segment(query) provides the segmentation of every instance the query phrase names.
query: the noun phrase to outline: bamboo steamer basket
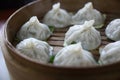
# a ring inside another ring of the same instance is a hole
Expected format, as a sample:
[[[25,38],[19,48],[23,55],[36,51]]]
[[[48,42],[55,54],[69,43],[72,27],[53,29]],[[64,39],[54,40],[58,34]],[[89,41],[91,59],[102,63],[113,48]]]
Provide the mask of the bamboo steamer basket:
[[[35,1],[31,3],[26,5],[19,9],[10,16],[6,22],[4,26],[4,28],[2,32],[2,50],[4,54],[4,56],[11,78],[11,80],[53,80],[120,80],[120,62],[117,62],[113,64],[101,66],[93,67],[82,68],[66,67],[57,67],[50,64],[42,64],[25,57],[21,54],[15,48],[15,43],[14,41],[16,34],[20,28],[30,17],[35,16],[36,16],[41,20],[45,14],[46,13],[51,9],[53,4],[57,2],[60,2],[61,4],[61,8],[65,9],[69,12],[76,12],[81,8],[83,7],[85,3],[89,2],[93,2],[95,8],[103,13],[107,14],[107,18],[105,22],[105,26],[102,28],[97,30],[101,31],[102,41],[101,47],[102,46],[114,41],[109,40],[105,35],[104,31],[107,24],[112,20],[120,17],[120,11],[119,9],[120,5],[120,1],[118,0],[38,0],[40,1]],[[55,52],[59,51],[62,47],[65,32],[69,29],[67,28],[64,28],[60,29],[55,29],[55,30],[52,36],[48,39],[48,43],[54,47],[54,52]],[[99,55],[98,53],[98,49],[91,51],[95,57],[97,59]]]

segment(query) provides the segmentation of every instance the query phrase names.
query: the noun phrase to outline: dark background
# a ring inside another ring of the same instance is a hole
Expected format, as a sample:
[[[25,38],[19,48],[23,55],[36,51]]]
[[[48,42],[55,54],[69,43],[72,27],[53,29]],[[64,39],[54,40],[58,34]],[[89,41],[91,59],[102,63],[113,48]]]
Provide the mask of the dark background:
[[[35,1],[33,0],[0,0],[0,10],[5,9],[15,8],[19,8],[24,5],[30,2]]]

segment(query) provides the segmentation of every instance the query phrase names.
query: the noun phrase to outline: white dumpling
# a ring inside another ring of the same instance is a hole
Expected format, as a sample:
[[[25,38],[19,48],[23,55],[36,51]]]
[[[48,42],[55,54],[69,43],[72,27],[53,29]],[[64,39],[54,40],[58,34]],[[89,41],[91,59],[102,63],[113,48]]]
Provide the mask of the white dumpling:
[[[72,18],[72,24],[78,25],[79,24],[83,24],[87,19],[87,21],[91,20],[95,20],[94,27],[99,28],[103,26],[105,19],[105,15],[103,15],[97,10],[93,8],[93,6],[92,2],[87,2],[89,3],[86,3],[84,7],[77,12]]]
[[[70,25],[71,19],[71,17],[69,13],[65,10],[60,8],[60,3],[55,3],[57,4],[54,4],[52,8],[45,16],[43,20],[44,23],[50,26],[53,26],[57,28],[62,28],[67,26]]]
[[[112,40],[116,41],[120,40],[120,19],[116,19],[112,21],[111,21],[106,28],[105,33],[109,39],[110,38]]]
[[[41,40],[46,40],[52,33],[48,27],[47,25],[40,23],[36,16],[32,16],[34,17],[31,17],[29,21],[28,21],[23,25],[19,31],[17,37],[19,38],[17,39],[23,40],[27,38],[33,37],[34,38]]]
[[[94,20],[89,20],[91,21],[84,21],[86,22],[82,25],[75,25],[69,28],[70,29],[66,32],[65,36],[64,45],[65,46],[72,44],[73,42],[78,43],[76,42],[81,42],[83,48],[87,50],[89,50],[96,49],[101,43],[101,39],[100,32],[96,30],[93,26],[94,22]]]
[[[110,64],[114,63],[118,61],[120,61],[120,41],[115,41],[117,42],[110,43],[104,47],[100,53],[99,63],[102,64]]]
[[[42,62],[43,63],[47,63],[49,60],[49,58],[52,53],[52,49],[53,49],[49,44],[44,41],[41,41],[34,38],[27,38],[29,39],[25,39],[18,44],[17,43],[16,49],[22,53],[20,54],[23,54],[27,57],[36,61]]]
[[[87,51],[82,49],[81,44],[82,43],[76,43],[78,44],[73,44],[65,47],[58,52],[55,57],[54,62],[53,64],[57,66],[72,67],[88,67],[97,65],[97,64],[93,57],[91,53]]]

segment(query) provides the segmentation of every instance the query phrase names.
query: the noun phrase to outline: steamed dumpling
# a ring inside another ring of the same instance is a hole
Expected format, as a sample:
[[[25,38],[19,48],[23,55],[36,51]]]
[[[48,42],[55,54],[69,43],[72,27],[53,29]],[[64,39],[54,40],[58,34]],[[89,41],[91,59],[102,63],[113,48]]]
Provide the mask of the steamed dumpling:
[[[28,57],[36,61],[42,62],[43,63],[47,63],[49,60],[49,58],[51,54],[51,52],[53,48],[47,43],[43,41],[38,40],[34,38],[27,38],[29,39],[25,39],[18,44],[17,44],[16,48],[18,48],[16,49],[22,53],[20,54],[23,54]]]
[[[59,66],[75,67],[82,67],[95,66],[96,64],[96,62],[93,57],[91,53],[87,51],[82,49],[81,44],[82,43],[76,43],[78,44],[73,44],[65,47],[58,52],[55,57],[54,61],[54,65]]]
[[[32,16],[34,17],[31,17],[29,21],[28,21],[23,25],[18,33],[17,37],[19,38],[17,39],[23,40],[27,38],[33,37],[34,38],[41,40],[45,40],[52,34],[47,25],[40,23],[36,16]]]
[[[93,26],[94,22],[94,20],[89,20],[91,21],[84,21],[86,22],[82,25],[75,25],[71,27],[70,28],[66,33],[65,35],[64,46],[66,46],[72,44],[74,41],[76,43],[81,42],[83,48],[87,50],[89,50],[96,49],[101,43],[101,39],[100,32],[96,30]]]
[[[67,12],[66,10],[60,8],[60,3],[56,3],[55,5],[54,3],[52,10],[49,11],[45,16],[43,20],[44,23],[50,26],[53,26],[57,28],[62,28],[67,26],[70,25],[71,17]]]
[[[81,24],[82,24],[86,21],[93,20],[95,20],[94,27],[99,28],[103,26],[105,18],[105,15],[103,15],[97,10],[93,8],[93,6],[92,2],[88,2],[90,3],[85,4],[85,6],[76,13],[72,18],[72,24],[76,24],[74,25],[78,24],[76,25]]]
[[[120,41],[118,41],[116,42],[110,43],[104,47],[102,51],[100,52],[100,56],[99,63],[102,64],[110,64],[114,63],[118,61],[120,61]]]
[[[108,38],[110,38],[112,40],[116,41],[120,40],[120,19],[116,19],[112,21],[111,21],[106,28],[105,32]]]

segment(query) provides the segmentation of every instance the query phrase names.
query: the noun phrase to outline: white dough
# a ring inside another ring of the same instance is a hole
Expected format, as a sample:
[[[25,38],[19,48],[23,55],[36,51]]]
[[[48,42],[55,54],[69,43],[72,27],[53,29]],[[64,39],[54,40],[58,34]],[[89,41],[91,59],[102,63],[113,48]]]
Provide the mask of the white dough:
[[[97,64],[93,57],[91,53],[87,51],[82,49],[81,43],[76,43],[78,44],[73,44],[65,47],[59,51],[55,57],[54,61],[54,65],[58,66],[71,67],[88,67],[97,65]]]
[[[36,16],[32,16],[34,17],[31,17],[29,21],[28,21],[23,25],[18,33],[17,37],[19,38],[17,39],[23,40],[27,38],[33,37],[34,38],[41,40],[46,40],[52,33],[49,29],[47,25],[40,23]]]
[[[71,17],[69,13],[65,10],[60,8],[60,3],[55,3],[57,4],[54,4],[52,9],[46,14],[43,20],[44,23],[50,26],[55,26],[53,27],[59,28],[68,27],[66,26],[70,25],[71,19]]]
[[[108,38],[110,38],[112,40],[116,41],[120,40],[120,19],[114,19],[114,20],[110,22],[106,28],[105,32]]]
[[[93,26],[94,22],[94,20],[89,20],[91,21],[84,21],[86,22],[82,25],[75,25],[69,28],[70,29],[66,32],[65,36],[64,45],[65,46],[72,44],[73,42],[77,42],[75,43],[80,42],[81,42],[83,48],[87,50],[89,50],[96,49],[101,43],[101,39],[100,32],[96,30]]]
[[[114,63],[118,61],[120,61],[120,41],[115,41],[117,42],[110,43],[103,48],[100,54],[100,56],[99,63],[103,65],[104,64],[110,64]]]
[[[81,24],[82,24],[86,21],[93,20],[95,20],[94,27],[99,28],[103,26],[105,19],[105,15],[103,15],[97,10],[93,8],[93,6],[92,2],[87,2],[89,3],[86,3],[84,7],[77,12],[72,18],[72,24],[76,25]]]
[[[51,56],[52,50],[53,48],[47,43],[43,41],[38,40],[34,38],[29,38],[27,39],[26,39],[22,41],[18,44],[17,44],[16,48],[18,48],[16,49],[22,53],[20,54],[23,54],[28,57],[36,61],[42,62],[43,63],[47,63],[49,60],[50,54]]]

